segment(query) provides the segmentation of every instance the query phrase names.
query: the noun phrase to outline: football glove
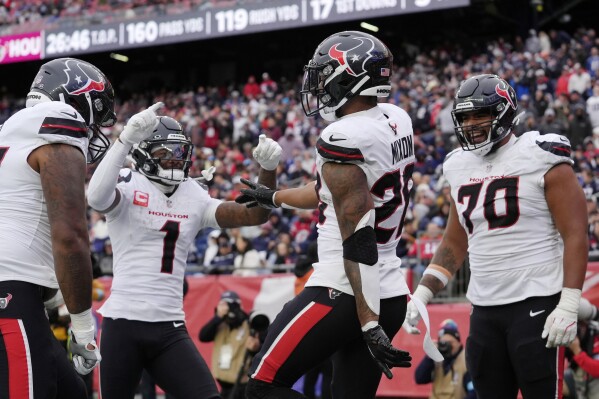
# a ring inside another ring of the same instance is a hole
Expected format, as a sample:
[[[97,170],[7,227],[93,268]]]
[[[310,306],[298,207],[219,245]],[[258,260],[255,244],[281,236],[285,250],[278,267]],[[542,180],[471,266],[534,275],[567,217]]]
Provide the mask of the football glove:
[[[71,330],[71,337],[70,350],[73,356],[72,356],[74,367],[79,374],[86,375],[90,373],[101,361],[101,357],[99,349],[94,338],[94,330],[83,332],[78,332]]]
[[[406,312],[406,316],[403,325],[404,330],[411,334],[420,334],[420,331],[417,327],[421,316],[414,302],[410,301],[407,306]],[[427,287],[420,284],[412,295],[416,297],[426,306],[431,299],[432,299],[434,295],[431,290]]]
[[[397,349],[391,345],[392,344],[380,325],[378,325],[363,332],[363,337],[371,355],[381,370],[389,380],[393,378],[393,374],[390,369],[394,367],[411,367],[411,362],[412,358],[408,352]]]
[[[119,137],[120,141],[131,146],[140,142],[148,138],[156,127],[158,123],[155,112],[165,105],[161,102],[157,102],[145,110],[133,115],[129,120]]]
[[[246,207],[251,208],[257,206],[267,209],[279,208],[274,202],[274,196],[277,191],[259,183],[254,183],[241,177],[242,183],[250,187],[249,189],[242,189],[240,190],[242,194],[235,199],[235,202],[246,205]]]
[[[253,154],[254,158],[260,165],[264,169],[270,171],[276,169],[279,163],[282,151],[281,147],[278,143],[271,139],[266,137],[266,135],[262,134],[259,137],[259,142],[258,146],[254,149]]]
[[[547,342],[546,347],[549,348],[559,346],[567,346],[576,338],[579,305],[581,294],[581,289],[563,288],[562,291],[560,301],[552,313],[547,317],[542,334],[543,339],[547,338]]]

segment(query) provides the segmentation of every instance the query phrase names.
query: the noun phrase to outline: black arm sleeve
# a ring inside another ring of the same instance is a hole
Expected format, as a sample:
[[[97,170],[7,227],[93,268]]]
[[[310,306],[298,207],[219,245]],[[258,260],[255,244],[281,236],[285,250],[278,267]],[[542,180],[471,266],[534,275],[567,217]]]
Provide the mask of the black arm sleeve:
[[[431,383],[433,375],[435,365],[433,360],[429,356],[425,356],[418,366],[415,371],[415,380],[416,384],[424,384]]]
[[[199,338],[200,342],[212,342],[214,339],[218,330],[218,326],[219,326],[223,319],[215,315],[209,322],[202,327],[199,333]]]

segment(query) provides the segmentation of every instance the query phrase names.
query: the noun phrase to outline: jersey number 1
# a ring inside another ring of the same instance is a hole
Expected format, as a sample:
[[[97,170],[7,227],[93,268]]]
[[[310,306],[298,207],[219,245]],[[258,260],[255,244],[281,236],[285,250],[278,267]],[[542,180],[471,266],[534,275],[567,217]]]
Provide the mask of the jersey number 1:
[[[172,274],[175,254],[176,242],[179,236],[180,226],[180,222],[173,221],[169,220],[163,226],[160,230],[161,231],[166,233],[163,242],[163,253],[161,265],[161,273],[165,273]]]

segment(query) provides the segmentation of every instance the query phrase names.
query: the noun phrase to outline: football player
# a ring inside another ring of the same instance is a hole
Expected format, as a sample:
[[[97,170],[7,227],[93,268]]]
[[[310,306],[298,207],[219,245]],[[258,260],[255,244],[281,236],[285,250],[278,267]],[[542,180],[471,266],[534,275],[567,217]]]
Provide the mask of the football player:
[[[98,311],[104,316],[102,327],[102,353],[104,364],[100,371],[101,393],[104,399],[133,398],[143,369],[147,370],[160,387],[177,398],[215,398],[220,397],[209,369],[197,350],[186,329],[181,290],[190,246],[201,229],[211,227],[218,229],[262,224],[266,222],[270,212],[262,208],[249,209],[232,201],[224,202],[210,197],[206,189],[188,176],[192,161],[193,145],[177,121],[169,117],[155,115],[162,104],[158,103],[132,117],[95,172],[88,186],[88,200],[91,207],[105,214],[114,253],[114,275],[110,296]],[[273,188],[276,184],[275,170],[281,156],[281,147],[271,139],[261,136],[253,156],[261,166],[259,182]],[[130,152],[135,169],[121,168]]]
[[[98,128],[112,126],[115,121],[113,88],[104,74],[89,62],[70,58],[59,58],[42,65],[32,84],[26,100],[26,107],[9,118],[0,129],[0,277],[0,397],[22,398],[43,397],[87,397],[85,386],[73,369],[63,349],[52,334],[44,308],[44,300],[49,307],[60,306],[63,296],[72,321],[72,350],[75,369],[82,374],[90,373],[101,359],[95,340],[94,322],[91,313],[92,287],[92,271],[86,215],[85,189],[86,161],[93,162],[101,157],[106,150],[108,141]]]
[[[389,96],[392,55],[386,45],[372,35],[348,30],[330,36],[319,45],[305,69],[301,94],[304,111],[307,116],[320,115],[332,123],[324,129],[317,144],[317,182],[300,189],[281,192],[281,198],[287,197],[289,206],[320,209],[318,229],[318,261],[303,291],[286,305],[270,327],[265,343],[253,362],[247,392],[248,398],[299,398],[304,396],[290,389],[296,380],[312,368],[333,355],[333,398],[374,398],[383,372],[388,378],[392,377],[391,367],[409,367],[411,358],[407,352],[394,348],[390,342],[400,327],[406,310],[408,288],[399,267],[401,262],[395,254],[409,200],[409,192],[414,160],[413,133],[410,119],[404,111],[394,105],[377,103],[377,98]],[[238,199],[241,203],[271,207],[280,205],[271,191],[260,199],[247,195]]]
[[[506,81],[495,75],[485,74],[471,77],[461,83],[456,95],[452,112],[456,135],[462,147],[448,154],[443,166],[443,174],[451,186],[451,208],[444,236],[414,295],[426,304],[441,289],[463,264],[468,253],[471,273],[467,296],[473,305],[466,351],[467,362],[478,396],[482,398],[516,398],[520,389],[524,398],[561,398],[564,347],[576,337],[577,317],[588,257],[586,201],[572,167],[569,140],[562,135],[528,132],[517,138],[512,133],[516,120],[517,99],[514,90]],[[420,316],[412,300],[408,306],[405,325],[415,327]]]

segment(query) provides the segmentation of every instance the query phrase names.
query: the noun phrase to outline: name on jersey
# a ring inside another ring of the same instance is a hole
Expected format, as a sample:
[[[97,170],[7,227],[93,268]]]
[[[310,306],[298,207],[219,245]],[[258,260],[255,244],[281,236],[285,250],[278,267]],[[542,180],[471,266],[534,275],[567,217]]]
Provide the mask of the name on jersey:
[[[172,214],[174,213],[156,211],[148,210],[148,214],[152,216],[157,216],[170,218],[175,219],[189,219],[189,215],[181,214]]]
[[[499,176],[487,176],[479,178],[474,177],[470,177],[469,180],[471,182],[483,182],[488,180],[501,179],[508,177],[509,176],[503,175]]]
[[[402,137],[397,140],[391,144],[391,148],[393,163],[396,163],[408,157],[414,156],[414,151],[413,140],[412,136],[405,136],[407,137]]]

